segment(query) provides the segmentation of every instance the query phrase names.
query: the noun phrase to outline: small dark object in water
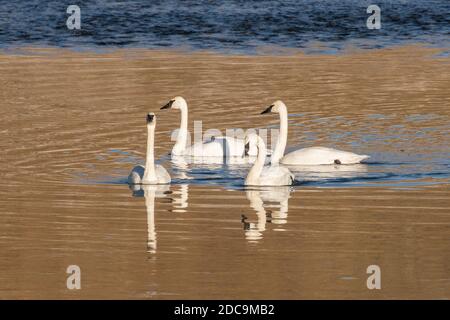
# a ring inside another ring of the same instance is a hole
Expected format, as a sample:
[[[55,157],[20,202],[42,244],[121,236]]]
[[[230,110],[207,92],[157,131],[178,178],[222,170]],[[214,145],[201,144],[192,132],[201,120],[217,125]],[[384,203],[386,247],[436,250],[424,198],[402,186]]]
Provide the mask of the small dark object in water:
[[[267,223],[271,223],[272,221],[272,212],[271,210],[267,210],[266,215],[266,221]]]
[[[339,159],[335,159],[334,162],[334,164],[339,164],[340,166],[341,162]]]

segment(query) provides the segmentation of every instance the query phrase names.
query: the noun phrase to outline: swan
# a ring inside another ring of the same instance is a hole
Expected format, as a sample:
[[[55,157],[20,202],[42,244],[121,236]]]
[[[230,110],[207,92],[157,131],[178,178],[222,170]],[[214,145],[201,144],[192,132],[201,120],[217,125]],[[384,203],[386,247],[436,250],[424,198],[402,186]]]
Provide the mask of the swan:
[[[181,118],[180,125],[176,142],[172,149],[171,156],[181,156],[204,157],[219,157],[221,162],[224,156],[229,157],[242,157],[244,150],[244,140],[232,137],[224,136],[218,136],[212,137],[210,141],[202,142],[197,142],[190,146],[187,146],[188,130],[188,108],[186,100],[182,97],[178,96],[172,99],[159,109],[176,109],[181,111]],[[250,147],[248,154],[250,156],[256,156],[256,149],[254,145],[256,141],[252,141]]]
[[[288,128],[288,118],[287,107],[282,101],[277,100],[260,114],[275,113],[279,113],[280,117],[280,133],[274,150],[272,154],[271,161],[273,163],[280,163],[288,165],[317,165],[340,164],[355,164],[370,157],[367,155],[359,155],[354,153],[323,147],[309,147],[296,150],[284,155],[287,140]]]
[[[257,158],[254,164],[250,170],[245,180],[245,185],[264,186],[284,186],[293,184],[294,176],[289,169],[278,164],[271,164],[270,166],[264,167],[266,155],[266,147],[264,142],[262,138],[254,133],[250,133],[250,134],[246,136],[245,143],[246,141],[245,149],[247,150],[249,147],[249,141],[253,138],[249,136],[253,135],[256,136]]]
[[[148,132],[146,160],[145,167],[141,165],[135,166],[130,173],[128,177],[128,184],[167,184],[171,182],[170,175],[164,167],[160,165],[155,165],[154,160],[154,140],[156,121],[156,117],[154,113],[149,113],[147,116],[147,128]]]

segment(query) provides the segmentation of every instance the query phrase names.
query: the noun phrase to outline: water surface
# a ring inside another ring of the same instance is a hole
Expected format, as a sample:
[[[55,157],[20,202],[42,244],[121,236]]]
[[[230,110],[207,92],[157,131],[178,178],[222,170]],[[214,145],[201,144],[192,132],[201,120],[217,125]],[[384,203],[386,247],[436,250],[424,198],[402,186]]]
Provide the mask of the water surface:
[[[340,55],[238,56],[200,53],[190,54],[149,50],[120,50],[104,54],[35,49],[20,55],[0,55],[1,116],[0,197],[0,297],[5,298],[323,298],[449,298],[450,154],[449,67],[448,58],[438,57],[440,50],[411,46]],[[299,182],[293,187],[246,189],[241,185],[249,166],[228,164],[215,165],[171,163],[167,155],[171,148],[170,132],[178,126],[179,114],[175,111],[159,111],[159,107],[176,94],[184,96],[190,105],[190,129],[194,120],[203,120],[203,128],[277,128],[278,122],[276,115],[259,115],[274,99],[283,99],[289,110],[289,147],[320,145],[372,155],[366,163],[356,166],[330,166],[310,168],[294,168]],[[146,132],[145,115],[149,111],[157,112],[156,152],[159,160],[173,175],[173,185],[131,190],[125,182],[129,169],[144,160]],[[72,264],[80,265],[82,272],[82,290],[66,290],[66,267]],[[382,269],[382,291],[368,290],[366,268],[374,263]]]
[[[381,8],[381,30],[369,30],[365,24],[369,15],[365,12],[374,1],[362,0],[297,0],[275,1],[271,0],[199,1],[158,0],[146,1],[109,1],[101,0],[76,2],[81,11],[81,30],[67,30],[66,21],[69,16],[66,12],[68,6],[75,3],[68,1],[41,1],[33,0],[18,2],[0,1],[0,48],[11,48],[26,46],[45,46],[68,47],[78,49],[94,48],[101,49],[118,47],[167,48],[188,48],[196,50],[213,50],[223,52],[239,52],[252,53],[283,48],[303,49],[309,52],[336,53],[348,47],[369,48],[378,48],[422,42],[432,46],[448,47],[450,28],[450,2],[445,0],[377,0],[376,4]]]

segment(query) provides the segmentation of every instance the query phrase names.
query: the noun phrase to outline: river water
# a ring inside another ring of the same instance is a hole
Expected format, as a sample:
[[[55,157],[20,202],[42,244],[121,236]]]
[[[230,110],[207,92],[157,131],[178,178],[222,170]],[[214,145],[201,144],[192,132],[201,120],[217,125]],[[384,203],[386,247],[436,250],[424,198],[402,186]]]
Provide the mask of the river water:
[[[29,0],[25,1],[0,1],[0,48],[12,48],[19,46],[51,46],[81,49],[104,49],[112,47],[149,48],[184,48],[237,53],[253,53],[266,50],[279,51],[283,48],[299,48],[313,52],[335,53],[349,47],[374,48],[423,42],[435,46],[449,48],[450,18],[450,2],[446,0],[379,0],[375,1],[361,0],[295,0],[275,1],[271,0],[191,1],[164,0],[140,1],[131,0],[117,1],[96,0],[92,1],[49,1]],[[66,26],[68,5],[78,4],[81,12],[81,29],[70,31]],[[369,30],[366,25],[368,16],[367,9],[372,4],[378,5],[381,10],[381,30]]]
[[[330,55],[303,54],[279,55],[230,55],[138,49],[126,49],[100,53],[38,48],[0,54],[1,118],[0,197],[0,298],[327,298],[450,298],[449,260],[450,202],[450,116],[449,65],[441,50],[417,46],[404,46],[395,48]],[[329,166],[296,170],[298,183],[293,187],[246,189],[241,186],[249,166],[228,164],[217,165],[172,163],[167,155],[173,144],[169,136],[179,123],[179,115],[175,110],[162,111],[158,109],[176,94],[186,97],[190,108],[190,129],[194,120],[202,120],[203,128],[277,128],[278,117],[259,113],[276,99],[282,99],[289,109],[289,147],[320,145],[371,155],[369,160],[359,166]],[[145,116],[150,111],[157,113],[156,152],[158,161],[168,169],[173,179],[172,185],[131,190],[125,182],[130,168],[144,160],[146,135]],[[379,265],[382,273],[382,290],[367,290],[367,266]],[[66,267],[77,264],[81,269],[81,290],[66,289]]]

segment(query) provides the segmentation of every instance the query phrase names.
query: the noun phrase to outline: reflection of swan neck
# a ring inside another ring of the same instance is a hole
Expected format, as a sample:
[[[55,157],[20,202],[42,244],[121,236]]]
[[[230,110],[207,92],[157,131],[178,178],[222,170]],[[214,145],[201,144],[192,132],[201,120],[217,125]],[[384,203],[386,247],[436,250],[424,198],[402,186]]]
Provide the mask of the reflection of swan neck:
[[[288,200],[289,199],[285,199],[285,200],[280,201],[280,215],[287,216],[289,207]]]
[[[145,202],[147,213],[147,227],[148,233],[147,246],[148,252],[152,253],[156,252],[157,245],[155,225],[154,207],[155,205],[155,190],[149,190],[147,187],[144,191]]]
[[[265,163],[266,153],[266,149],[265,144],[261,137],[257,136],[257,146],[256,144],[258,151],[257,158],[254,164],[250,170],[245,181],[246,186],[247,185],[258,185],[259,183],[259,178],[262,172]]]
[[[271,163],[278,163],[280,160],[284,155],[285,150],[287,141],[288,129],[288,119],[287,108],[284,106],[280,106],[279,109],[280,125],[280,129],[277,141],[275,147],[275,149],[271,157]]]
[[[154,161],[154,141],[155,129],[154,125],[147,125],[148,130],[147,149],[146,159],[145,170],[143,178],[144,182],[146,180],[154,180],[156,179],[156,175]]]
[[[178,198],[174,198],[174,205],[173,203],[174,209],[175,207],[174,212],[187,212],[184,209],[188,207],[188,193],[189,191],[188,184],[182,184],[184,185],[180,185],[180,189],[176,193],[180,195],[180,197]]]
[[[251,190],[247,190],[246,192],[247,198],[250,202],[250,205],[257,213],[258,214],[263,212],[265,215],[265,210],[263,204],[264,204],[259,194],[259,191]]]
[[[185,151],[187,142],[188,119],[188,109],[187,104],[183,104],[180,109],[181,115],[180,125],[177,137],[176,142],[171,152],[175,155],[179,155],[183,153]]]
[[[257,219],[256,224],[250,223],[248,225],[248,229],[245,233],[246,239],[252,241],[256,241],[262,239],[262,232],[266,230],[266,223],[267,221],[266,212],[264,208],[264,204],[260,196],[259,191],[251,190],[246,191],[247,198],[250,202],[250,206],[256,211]]]

